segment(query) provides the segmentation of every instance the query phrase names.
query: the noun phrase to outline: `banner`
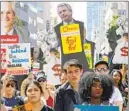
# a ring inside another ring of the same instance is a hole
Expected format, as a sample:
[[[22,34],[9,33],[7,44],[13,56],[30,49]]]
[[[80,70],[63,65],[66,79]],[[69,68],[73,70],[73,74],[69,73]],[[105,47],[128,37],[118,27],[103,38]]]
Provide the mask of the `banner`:
[[[61,37],[62,43],[63,53],[65,54],[69,54],[73,53],[82,52],[82,48],[81,41],[80,31],[79,24],[70,24],[72,25],[68,25],[62,26],[60,27]]]
[[[85,43],[84,46],[84,50],[88,63],[89,69],[93,69],[93,63],[91,51],[91,44],[89,43]]]
[[[7,44],[18,43],[19,42],[19,38],[18,35],[2,35],[0,36],[1,40],[2,45],[3,44]]]
[[[31,64],[30,49],[30,44],[28,43],[21,43],[17,44],[8,44],[6,49],[7,51],[6,50],[7,56],[7,62],[8,60],[7,68],[7,72],[6,72],[7,74],[20,75],[29,73],[29,69],[31,68]]]
[[[104,106],[90,105],[75,105],[74,111],[119,111],[119,107],[117,106]]]

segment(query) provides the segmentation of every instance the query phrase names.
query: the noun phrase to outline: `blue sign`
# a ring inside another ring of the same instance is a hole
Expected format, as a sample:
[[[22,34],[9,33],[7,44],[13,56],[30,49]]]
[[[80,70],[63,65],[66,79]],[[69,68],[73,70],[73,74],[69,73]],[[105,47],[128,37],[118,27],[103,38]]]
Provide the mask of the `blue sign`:
[[[119,111],[119,107],[117,106],[104,106],[90,105],[75,105],[74,111]]]

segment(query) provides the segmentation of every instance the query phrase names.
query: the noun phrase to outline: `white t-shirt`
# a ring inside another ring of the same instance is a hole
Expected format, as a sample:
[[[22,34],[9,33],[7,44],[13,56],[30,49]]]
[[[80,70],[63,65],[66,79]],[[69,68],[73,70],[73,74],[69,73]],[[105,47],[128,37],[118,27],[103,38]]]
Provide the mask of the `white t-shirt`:
[[[109,101],[111,104],[115,105],[116,102],[122,102],[123,104],[123,100],[120,90],[116,87],[114,87],[114,90],[112,95]]]

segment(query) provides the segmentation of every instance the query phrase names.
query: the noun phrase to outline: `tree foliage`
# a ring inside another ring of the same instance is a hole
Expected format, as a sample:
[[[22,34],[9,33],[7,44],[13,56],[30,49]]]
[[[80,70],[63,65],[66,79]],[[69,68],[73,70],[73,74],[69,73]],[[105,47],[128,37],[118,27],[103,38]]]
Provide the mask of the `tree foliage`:
[[[107,36],[110,46],[113,52],[114,50],[117,45],[117,40],[120,39],[121,36],[116,34],[116,30],[120,27],[116,24],[116,22],[118,18],[118,16],[113,16],[112,20],[109,24],[109,29],[107,31]]]

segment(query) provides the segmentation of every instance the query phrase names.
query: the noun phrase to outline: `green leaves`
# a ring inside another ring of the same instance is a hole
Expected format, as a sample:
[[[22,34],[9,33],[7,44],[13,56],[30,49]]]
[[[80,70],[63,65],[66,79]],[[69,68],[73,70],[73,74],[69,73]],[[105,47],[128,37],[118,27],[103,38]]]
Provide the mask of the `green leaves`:
[[[118,15],[114,15],[111,22],[109,24],[109,29],[107,31],[107,36],[109,44],[112,50],[114,51],[115,47],[117,46],[117,42],[115,42],[119,39],[120,39],[121,36],[116,34],[116,30],[120,27],[117,25],[117,21],[119,16]]]
[[[111,22],[109,23],[110,29],[112,26],[118,28],[116,22],[119,16],[118,15],[114,15]]]

